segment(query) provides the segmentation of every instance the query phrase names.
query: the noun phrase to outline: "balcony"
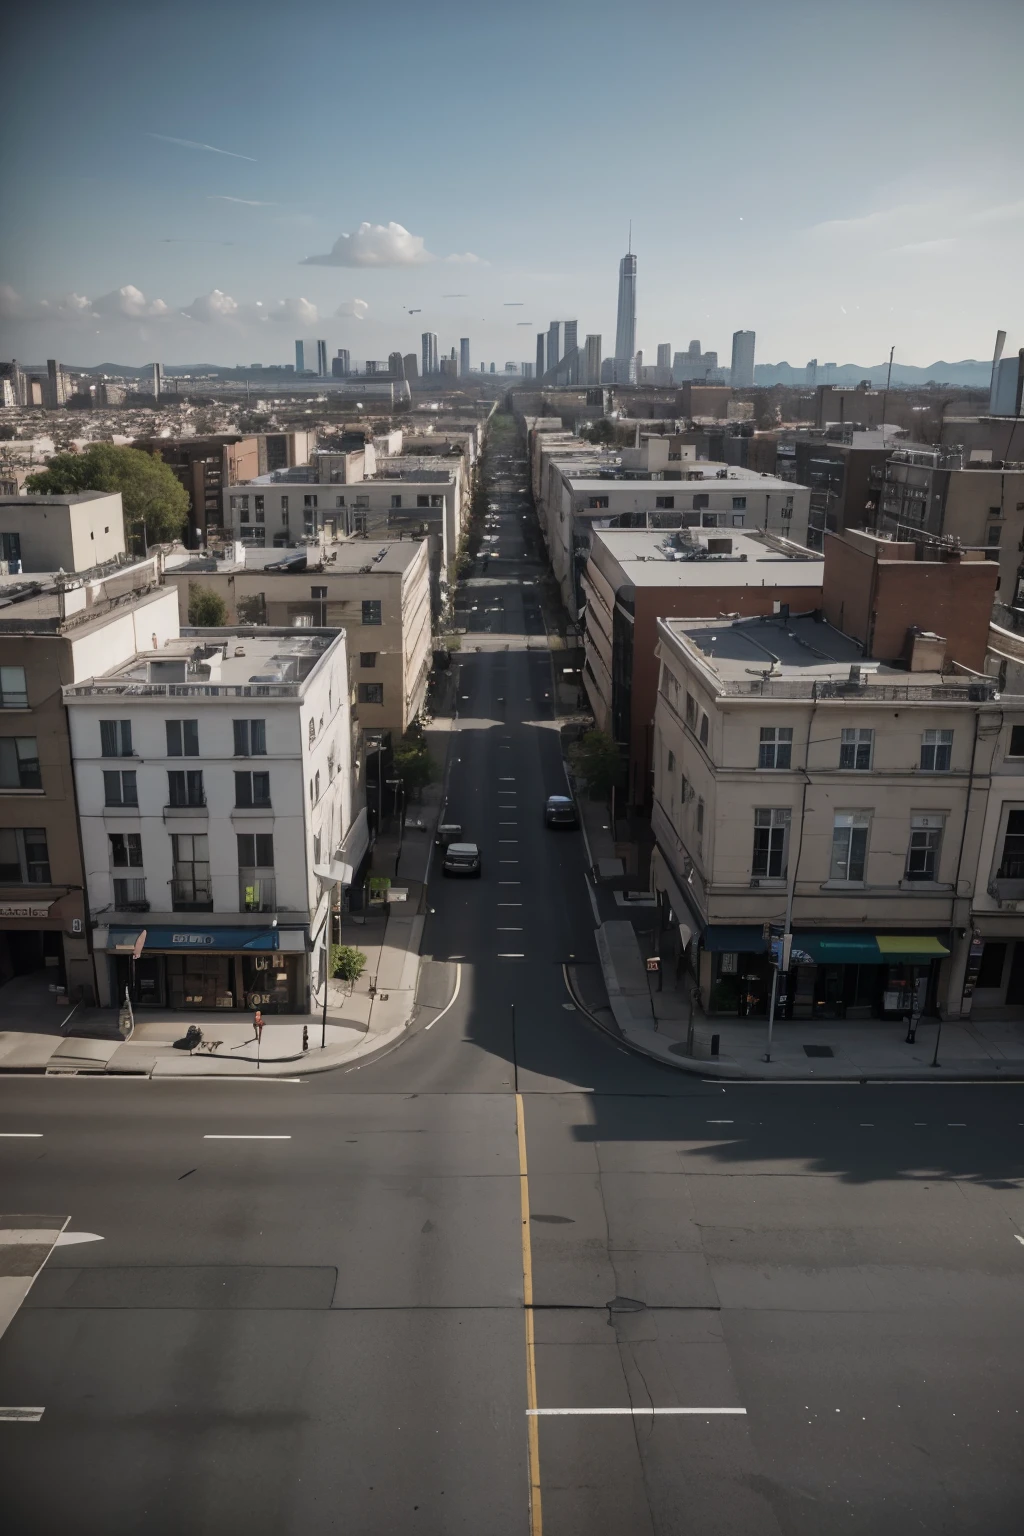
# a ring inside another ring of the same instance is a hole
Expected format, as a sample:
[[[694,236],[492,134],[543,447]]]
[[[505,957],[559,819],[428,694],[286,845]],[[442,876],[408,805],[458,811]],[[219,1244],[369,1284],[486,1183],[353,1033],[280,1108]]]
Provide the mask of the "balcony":
[[[277,912],[276,880],[273,874],[268,875],[256,870],[239,870],[239,910],[243,912]]]
[[[150,904],[146,897],[146,883],[145,878],[124,879],[118,878],[113,881],[114,900],[112,905],[116,911],[137,913],[150,911]]]
[[[172,909],[176,911],[213,911],[212,887],[209,881],[200,879],[171,879],[170,884]]]

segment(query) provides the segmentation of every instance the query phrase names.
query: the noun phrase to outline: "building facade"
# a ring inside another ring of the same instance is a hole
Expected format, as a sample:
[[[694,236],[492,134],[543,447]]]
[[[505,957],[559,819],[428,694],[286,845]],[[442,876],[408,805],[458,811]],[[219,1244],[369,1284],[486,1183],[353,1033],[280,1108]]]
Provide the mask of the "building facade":
[[[754,364],[756,335],[754,331],[739,330],[733,334],[730,379],[731,387],[751,388],[754,383]]]

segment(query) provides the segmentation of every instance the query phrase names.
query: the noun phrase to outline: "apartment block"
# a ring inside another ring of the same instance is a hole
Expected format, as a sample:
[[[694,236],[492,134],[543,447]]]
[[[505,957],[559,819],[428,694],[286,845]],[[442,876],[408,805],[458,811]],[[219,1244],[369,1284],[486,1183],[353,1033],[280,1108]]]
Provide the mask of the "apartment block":
[[[0,497],[0,559],[7,562],[12,574],[63,570],[67,572],[88,570],[124,555],[125,547],[123,510],[120,494],[94,491],[65,496],[25,495]]]

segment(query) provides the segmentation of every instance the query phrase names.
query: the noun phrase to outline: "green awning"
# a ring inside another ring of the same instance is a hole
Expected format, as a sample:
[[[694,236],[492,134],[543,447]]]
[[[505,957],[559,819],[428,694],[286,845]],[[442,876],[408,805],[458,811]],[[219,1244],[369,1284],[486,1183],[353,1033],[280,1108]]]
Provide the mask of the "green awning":
[[[905,934],[883,935],[864,930],[799,931],[794,932],[791,964],[850,964],[871,965],[909,963],[925,964],[948,955],[950,951],[934,936]]]

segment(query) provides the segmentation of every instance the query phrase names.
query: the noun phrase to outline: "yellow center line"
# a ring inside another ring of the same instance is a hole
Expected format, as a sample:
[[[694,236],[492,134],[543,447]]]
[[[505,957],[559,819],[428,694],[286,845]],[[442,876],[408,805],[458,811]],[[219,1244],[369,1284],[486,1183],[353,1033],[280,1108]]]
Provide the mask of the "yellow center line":
[[[530,1412],[527,1417],[529,1482],[530,1488],[530,1536],[542,1536],[542,1513],[539,1454],[539,1422],[536,1415],[537,1401],[532,1264],[527,1158],[524,1109],[522,1095],[516,1092],[516,1121],[519,1157],[522,1236],[522,1252],[526,1355],[527,1399]]]

